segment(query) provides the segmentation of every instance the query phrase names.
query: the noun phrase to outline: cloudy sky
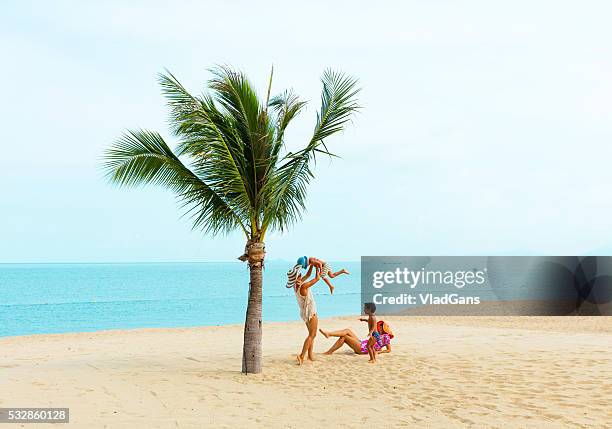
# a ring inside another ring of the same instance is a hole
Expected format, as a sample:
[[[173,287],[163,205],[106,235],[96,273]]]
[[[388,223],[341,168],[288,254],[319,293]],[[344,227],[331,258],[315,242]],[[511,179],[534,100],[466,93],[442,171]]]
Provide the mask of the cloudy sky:
[[[298,148],[309,139],[319,101],[321,75],[328,66],[360,78],[362,111],[346,131],[328,142],[343,159],[319,161],[304,220],[286,234],[267,237],[268,258],[293,259],[296,254],[313,254],[329,260],[357,260],[360,255],[453,255],[612,254],[612,31],[610,2],[516,1],[435,1],[383,2],[159,2],[4,2],[0,23],[3,94],[0,104],[0,262],[203,261],[231,260],[242,252],[243,240],[239,234],[213,239],[191,229],[170,192],[160,189],[120,190],[104,182],[99,166],[101,153],[127,128],[150,128],[169,138],[166,109],[155,76],[168,67],[191,91],[202,92],[214,64],[230,64],[245,72],[263,93],[271,64],[275,66],[274,92],[291,87],[311,104],[287,135],[289,146]]]

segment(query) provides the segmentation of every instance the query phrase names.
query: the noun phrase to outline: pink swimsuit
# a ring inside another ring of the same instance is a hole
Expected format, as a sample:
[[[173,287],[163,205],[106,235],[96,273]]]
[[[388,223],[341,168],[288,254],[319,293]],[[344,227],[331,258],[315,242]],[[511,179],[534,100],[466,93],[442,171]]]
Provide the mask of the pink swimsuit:
[[[374,350],[379,351],[384,347],[390,344],[390,336],[387,334],[382,334],[379,338],[374,345]],[[368,341],[367,339],[361,341],[361,350],[362,354],[366,354],[368,353],[367,349],[367,345]]]

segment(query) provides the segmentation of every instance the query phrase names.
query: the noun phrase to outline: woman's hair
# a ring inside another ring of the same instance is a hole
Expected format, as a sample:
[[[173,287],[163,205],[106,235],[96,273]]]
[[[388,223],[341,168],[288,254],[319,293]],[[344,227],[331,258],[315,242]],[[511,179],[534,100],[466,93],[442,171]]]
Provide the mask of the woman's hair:
[[[364,303],[364,309],[369,311],[370,313],[374,314],[376,311],[376,306],[374,303],[370,302],[366,303]]]

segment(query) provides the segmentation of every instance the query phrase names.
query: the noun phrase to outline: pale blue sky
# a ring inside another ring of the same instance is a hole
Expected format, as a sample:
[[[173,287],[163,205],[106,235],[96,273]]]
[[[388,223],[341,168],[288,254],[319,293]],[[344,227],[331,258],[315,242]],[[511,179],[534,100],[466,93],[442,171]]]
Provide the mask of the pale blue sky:
[[[207,67],[224,62],[241,68],[262,91],[272,62],[275,66],[274,92],[289,87],[313,102],[288,135],[290,146],[297,147],[307,141],[318,105],[321,72],[330,65],[361,79],[363,111],[345,133],[328,142],[343,159],[318,163],[304,220],[286,235],[270,235],[267,241],[268,258],[291,259],[304,252],[330,260],[357,260],[360,255],[521,254],[612,254],[612,167],[612,26],[608,25],[612,10],[609,2],[518,1],[500,2],[482,1],[320,2],[186,2],[3,2],[0,23],[2,67],[0,190],[0,262],[115,261],[196,261],[229,260],[241,254],[244,240],[238,234],[214,240],[190,229],[169,192],[156,189],[120,190],[104,183],[98,166],[100,153],[127,127],[151,128],[168,136],[166,110],[155,77],[166,66],[192,91],[199,92],[208,78]]]

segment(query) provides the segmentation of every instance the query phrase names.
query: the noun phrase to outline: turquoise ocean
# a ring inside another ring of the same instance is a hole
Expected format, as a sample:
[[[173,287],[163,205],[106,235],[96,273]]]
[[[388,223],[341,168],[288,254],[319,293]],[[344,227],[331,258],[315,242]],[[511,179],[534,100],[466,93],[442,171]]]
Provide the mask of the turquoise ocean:
[[[238,262],[221,263],[143,263],[99,264],[0,264],[0,336],[8,336],[154,327],[180,327],[240,324],[244,322],[247,298],[249,274],[245,264]],[[346,268],[351,272],[350,276],[341,276],[333,280],[336,289],[333,296],[329,295],[327,285],[321,281],[313,289],[320,317],[360,314],[360,262],[329,263],[335,269]],[[299,312],[293,291],[285,288],[286,274],[292,263],[279,261],[268,261],[264,271],[264,293],[263,321],[284,321],[299,320]]]

